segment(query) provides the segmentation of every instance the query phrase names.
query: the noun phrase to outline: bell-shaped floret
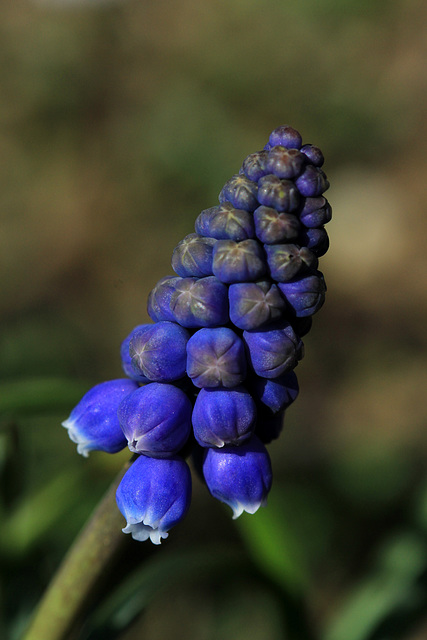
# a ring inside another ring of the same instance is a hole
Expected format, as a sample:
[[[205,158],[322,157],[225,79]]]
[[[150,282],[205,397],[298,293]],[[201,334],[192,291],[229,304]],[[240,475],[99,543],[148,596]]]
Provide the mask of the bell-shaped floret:
[[[241,209],[252,212],[258,206],[257,195],[258,188],[257,183],[250,180],[244,175],[240,174],[236,174],[225,184],[219,195],[219,200],[220,204],[228,202],[238,209]]]
[[[168,457],[179,452],[185,444],[191,432],[191,423],[192,405],[184,391],[170,384],[160,383],[151,383],[134,391],[121,402],[118,411],[118,418],[124,434],[128,442],[129,449],[133,452],[155,457]]]
[[[220,449],[210,448],[206,450],[203,466],[203,472],[207,486],[212,496],[230,506],[233,511],[233,519],[237,518],[245,511],[251,514],[255,513],[261,506],[265,506],[272,482],[272,474],[270,458],[265,447],[255,435],[250,440],[238,447],[232,446],[226,446]]]
[[[170,306],[176,322],[183,326],[188,328],[213,327],[222,325],[228,323],[228,288],[214,276],[209,276],[204,278],[182,278],[175,286],[175,291],[171,298]]]
[[[323,227],[317,228],[307,229],[301,233],[298,242],[305,245],[308,248],[318,257],[323,256],[327,251],[329,247],[329,239],[328,235],[326,231]]]
[[[256,419],[256,405],[249,392],[241,386],[233,389],[202,389],[198,394],[193,411],[192,420],[195,438],[200,445],[206,447],[222,447],[226,445],[239,445],[248,439],[254,431]]]
[[[311,273],[286,283],[279,283],[279,287],[283,295],[297,317],[301,318],[312,315],[318,311],[324,303],[325,299],[326,285],[322,273],[318,271],[315,273]]]
[[[212,268],[212,256],[213,246],[216,242],[215,239],[201,236],[195,233],[186,236],[177,246],[173,252],[172,259],[172,267],[177,274],[182,277],[201,277],[213,275]]]
[[[302,138],[299,132],[290,126],[288,125],[281,125],[272,131],[269,137],[269,145],[272,147],[279,145],[283,146],[287,148],[292,149],[290,148],[300,149],[302,144]]]
[[[290,371],[296,366],[301,356],[302,348],[302,342],[295,333],[290,324],[285,323],[279,328],[257,331],[244,331],[243,338],[247,346],[249,362],[256,374],[262,377],[269,378],[276,378],[281,375]]]
[[[190,335],[186,329],[176,323],[165,321],[144,325],[132,332],[129,345],[129,351],[134,368],[152,381],[161,382],[168,382],[177,380],[185,375],[186,363],[186,346]]]
[[[229,290],[230,318],[234,325],[243,330],[252,330],[261,328],[272,322],[281,319],[286,309],[286,304],[284,299],[276,285],[267,280],[251,283],[239,283],[230,285]]]
[[[329,183],[324,172],[319,168],[312,165],[308,164],[300,176],[294,181],[301,195],[307,197],[316,197],[320,195],[329,188]]]
[[[261,205],[274,208],[279,212],[293,212],[298,208],[300,201],[300,194],[296,186],[292,181],[279,178],[272,173],[261,178],[258,183],[258,200]]]
[[[271,379],[264,378],[257,376],[252,376],[248,384],[253,397],[259,406],[266,408],[274,414],[281,412],[292,404],[298,396],[299,388],[297,377],[294,371],[290,372],[278,377]]]
[[[118,420],[117,411],[122,400],[138,388],[138,384],[134,381],[129,379],[117,379],[98,384],[86,393],[67,419],[62,424],[68,431],[70,439],[77,444],[77,452],[87,457],[91,450],[99,450],[114,454],[126,446],[126,441]]]
[[[306,247],[293,244],[278,244],[276,245],[265,245],[265,249],[267,256],[267,261],[272,279],[278,282],[286,282],[292,279],[299,274],[310,269],[315,269],[318,265],[318,258],[311,250]]]
[[[149,315],[153,322],[166,321],[175,321],[175,317],[171,310],[170,305],[172,295],[175,291],[175,285],[182,279],[177,276],[166,276],[157,283],[150,293],[148,298],[147,309]]]
[[[196,232],[201,235],[216,239],[228,239],[236,241],[241,241],[255,237],[255,232],[253,219],[253,215],[249,212],[242,209],[235,209],[231,203],[225,203],[205,210],[200,213],[196,220],[195,227]]]
[[[305,227],[310,228],[315,228],[320,227],[330,221],[332,217],[332,210],[330,205],[326,198],[319,196],[320,197],[306,198],[304,204],[304,205],[299,215],[300,220]]]
[[[254,221],[257,238],[262,242],[266,244],[286,243],[294,240],[298,237],[301,227],[301,225],[296,215],[287,213],[280,213],[271,207],[267,207],[262,205],[255,210],[254,215]]]
[[[246,376],[247,369],[244,344],[234,331],[225,327],[218,328],[205,328],[198,331],[189,339],[187,346],[187,374],[192,380],[194,385],[200,388],[206,387],[211,388],[219,387],[232,388],[241,384]]]
[[[266,169],[266,162],[268,155],[267,151],[263,150],[258,152],[253,153],[246,157],[242,165],[241,173],[242,171],[249,180],[256,182],[262,177],[271,172]]]
[[[274,146],[269,152],[265,164],[267,170],[265,174],[273,174],[282,179],[292,179],[298,176],[302,171],[307,161],[306,156],[296,149],[288,149],[283,146]]]
[[[123,370],[128,377],[138,382],[142,383],[146,383],[150,382],[148,378],[134,368],[131,357],[129,351],[129,346],[132,335],[135,330],[143,328],[146,325],[140,325],[135,327],[131,333],[124,339],[121,345],[120,352]]]
[[[263,249],[258,241],[252,239],[239,242],[235,242],[231,240],[218,240],[213,251],[213,271],[218,280],[224,283],[231,283],[253,281],[259,279],[265,274],[267,269]]]
[[[130,533],[135,540],[142,541],[149,539],[155,544],[160,544],[162,539],[167,538],[170,529],[183,519],[189,508],[191,499],[191,476],[189,468],[183,459],[177,456],[167,459],[157,459],[140,455],[130,467],[123,477],[116,492],[117,504],[127,523],[123,533]]]
[[[308,159],[314,166],[319,167],[323,165],[324,161],[324,157],[322,151],[317,146],[310,144],[306,144],[301,147],[301,152],[305,154]]]

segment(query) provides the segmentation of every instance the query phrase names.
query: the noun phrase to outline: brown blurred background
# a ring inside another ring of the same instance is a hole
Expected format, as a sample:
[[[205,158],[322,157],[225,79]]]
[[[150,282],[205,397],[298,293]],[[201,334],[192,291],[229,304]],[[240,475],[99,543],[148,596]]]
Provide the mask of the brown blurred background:
[[[427,269],[426,175],[427,5],[421,0],[269,0],[131,0],[119,2],[3,1],[0,5],[0,266],[1,288],[0,376],[11,381],[56,377],[80,380],[84,389],[104,379],[122,376],[118,352],[120,342],[136,324],[147,321],[146,297],[158,278],[169,274],[172,249],[192,228],[199,211],[215,204],[223,183],[237,171],[246,155],[263,147],[272,128],[287,123],[301,131],[304,141],[321,146],[331,187],[327,195],[335,212],[328,229],[332,246],[320,264],[328,285],[327,300],[305,341],[306,355],[298,369],[301,397],[289,411],[283,436],[270,447],[278,485],[317,486],[336,515],[319,558],[338,544],[338,554],[328,556],[330,591],[316,600],[317,612],[334,610],[328,601],[354,575],[350,548],[355,542],[360,554],[386,523],[398,524],[407,494],[424,482],[427,453],[427,355],[426,351]],[[31,461],[24,485],[40,485],[65,465],[89,465],[92,474],[110,474],[123,459],[98,456],[74,463],[74,450],[58,423],[66,416],[20,420],[22,446]],[[198,487],[188,526],[194,528],[209,497]],[[64,545],[78,524],[63,534]]]

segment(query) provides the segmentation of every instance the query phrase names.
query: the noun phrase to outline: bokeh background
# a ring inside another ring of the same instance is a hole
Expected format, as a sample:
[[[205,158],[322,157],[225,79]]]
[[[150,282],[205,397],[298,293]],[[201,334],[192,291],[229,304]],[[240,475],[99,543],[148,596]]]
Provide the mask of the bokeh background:
[[[0,325],[0,469],[2,484],[0,551],[2,578],[0,597],[0,636],[16,640],[69,545],[128,456],[93,453],[87,461],[79,457],[60,424],[85,391],[98,382],[120,376],[119,344],[135,325],[147,321],[146,298],[157,279],[171,272],[170,257],[175,244],[192,230],[198,212],[216,203],[219,190],[248,154],[263,147],[272,128],[289,123],[324,151],[334,217],[328,228],[332,249],[320,262],[328,285],[327,301],[305,340],[306,356],[298,367],[301,395],[287,413],[282,437],[270,446],[276,479],[268,508],[232,523],[229,509],[214,501],[196,478],[191,512],[160,548],[127,540],[127,551],[85,613],[73,637],[165,640],[179,635],[190,640],[280,640],[284,638],[339,640],[422,640],[427,637],[427,337],[426,179],[427,5],[420,0],[124,0],[120,2],[18,0],[0,3]]]

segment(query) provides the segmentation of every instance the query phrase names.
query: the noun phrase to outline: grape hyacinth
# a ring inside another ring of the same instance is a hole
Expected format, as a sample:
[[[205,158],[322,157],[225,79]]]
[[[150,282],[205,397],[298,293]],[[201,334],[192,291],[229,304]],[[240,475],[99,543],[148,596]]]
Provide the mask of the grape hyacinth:
[[[193,230],[178,243],[171,258],[175,275],[164,276],[152,289],[146,306],[152,323],[137,325],[120,345],[122,367],[127,378],[101,383],[88,392],[63,424],[83,455],[94,449],[113,453],[127,446],[137,456],[117,488],[117,504],[127,523],[123,530],[137,540],[149,539],[157,545],[186,514],[191,500],[191,473],[184,458],[191,454],[212,496],[231,507],[235,519],[244,511],[253,515],[266,502],[272,481],[271,461],[265,445],[280,436],[286,411],[300,392],[294,370],[304,353],[302,338],[311,329],[312,317],[324,304],[326,285],[318,263],[330,244],[324,227],[331,219],[331,207],[323,194],[330,185],[322,168],[324,159],[319,147],[302,143],[301,135],[289,125],[275,128],[263,149],[247,156],[240,169],[221,189],[218,204],[199,213]]]

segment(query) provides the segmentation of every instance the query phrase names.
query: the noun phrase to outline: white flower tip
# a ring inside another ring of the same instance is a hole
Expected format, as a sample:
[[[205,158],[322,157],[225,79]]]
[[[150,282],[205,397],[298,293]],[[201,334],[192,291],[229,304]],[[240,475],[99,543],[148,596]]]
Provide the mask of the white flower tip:
[[[233,514],[232,519],[234,520],[241,516],[244,511],[252,515],[256,513],[260,507],[266,505],[266,499],[260,501],[252,503],[246,504],[238,502],[237,501],[234,505],[230,505],[233,510]]]
[[[165,531],[162,531],[157,528],[154,528],[141,522],[137,523],[129,523],[121,530],[125,533],[131,533],[133,539],[137,541],[144,541],[150,539],[153,544],[157,545],[161,544],[161,540],[167,538],[169,534]]]
[[[63,427],[67,429],[70,440],[76,444],[77,444],[77,452],[87,458],[92,447],[90,442],[81,436],[76,428],[75,422],[69,419],[68,419],[61,423]]]

